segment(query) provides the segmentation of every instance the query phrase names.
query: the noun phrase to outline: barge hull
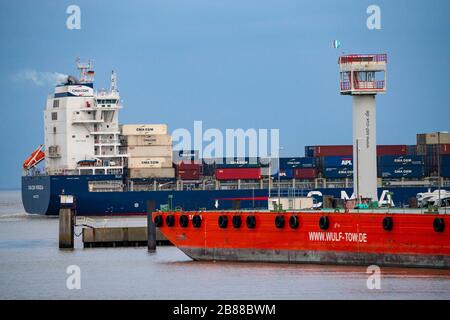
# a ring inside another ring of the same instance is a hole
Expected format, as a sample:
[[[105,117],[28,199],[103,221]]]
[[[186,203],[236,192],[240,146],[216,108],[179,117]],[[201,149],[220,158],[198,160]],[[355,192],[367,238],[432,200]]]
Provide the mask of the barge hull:
[[[358,265],[365,266],[374,265],[390,267],[408,267],[421,268],[450,269],[450,257],[443,255],[435,255],[429,256],[425,255],[395,254],[381,254],[350,252],[317,251],[307,250],[281,250],[259,249],[202,248],[198,248],[180,247],[179,249],[192,259],[198,261],[225,261],[248,262],[282,263],[297,264],[342,265]]]

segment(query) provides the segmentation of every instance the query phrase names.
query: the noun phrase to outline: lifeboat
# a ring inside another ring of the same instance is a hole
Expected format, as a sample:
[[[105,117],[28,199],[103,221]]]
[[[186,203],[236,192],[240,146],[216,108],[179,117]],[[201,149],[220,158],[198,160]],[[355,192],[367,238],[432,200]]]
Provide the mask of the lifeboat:
[[[25,170],[29,170],[34,167],[40,162],[45,159],[45,153],[43,152],[44,146],[42,143],[39,147],[34,150],[31,154],[23,163],[23,167]]]

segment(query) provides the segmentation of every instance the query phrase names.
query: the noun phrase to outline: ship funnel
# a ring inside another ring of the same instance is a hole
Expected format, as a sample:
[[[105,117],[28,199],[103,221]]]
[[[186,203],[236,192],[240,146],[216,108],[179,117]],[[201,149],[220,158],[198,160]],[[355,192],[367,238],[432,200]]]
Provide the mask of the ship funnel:
[[[68,75],[70,76],[67,77],[66,84],[67,85],[73,85],[78,84],[80,83],[78,79],[76,77]]]

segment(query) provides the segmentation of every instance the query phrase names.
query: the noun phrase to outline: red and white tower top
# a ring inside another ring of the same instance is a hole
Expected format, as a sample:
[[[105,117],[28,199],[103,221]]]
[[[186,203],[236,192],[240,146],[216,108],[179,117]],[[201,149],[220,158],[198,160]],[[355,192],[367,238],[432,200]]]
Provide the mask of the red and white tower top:
[[[385,93],[386,91],[387,54],[352,54],[340,56],[338,61],[340,72],[340,93],[343,95],[375,95],[378,93]]]

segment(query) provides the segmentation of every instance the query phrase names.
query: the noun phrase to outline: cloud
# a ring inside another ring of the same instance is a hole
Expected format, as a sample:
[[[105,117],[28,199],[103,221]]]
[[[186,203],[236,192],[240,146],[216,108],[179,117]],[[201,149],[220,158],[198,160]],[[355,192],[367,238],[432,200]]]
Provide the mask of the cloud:
[[[26,81],[31,81],[34,85],[39,86],[53,86],[57,84],[61,83],[67,80],[68,75],[60,73],[54,72],[41,72],[31,69],[26,69],[18,72],[13,76],[13,80],[21,82]]]

